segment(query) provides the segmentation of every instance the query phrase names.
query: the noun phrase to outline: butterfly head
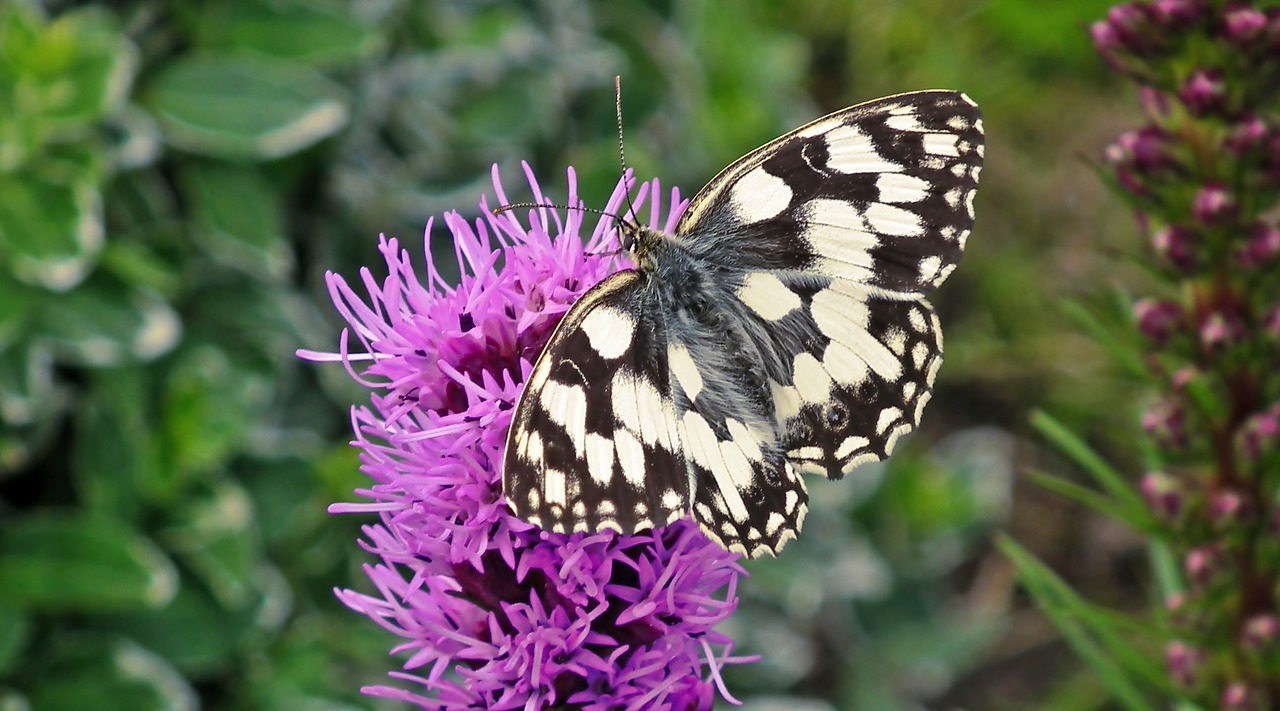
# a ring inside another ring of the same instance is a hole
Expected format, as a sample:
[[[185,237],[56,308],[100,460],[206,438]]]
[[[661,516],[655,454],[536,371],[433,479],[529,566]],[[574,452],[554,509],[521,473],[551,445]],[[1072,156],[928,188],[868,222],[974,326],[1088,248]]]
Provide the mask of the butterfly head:
[[[655,267],[654,258],[655,249],[666,240],[666,236],[660,232],[638,223],[626,220],[619,220],[617,224],[622,247],[632,258],[634,262],[640,270],[650,271]]]

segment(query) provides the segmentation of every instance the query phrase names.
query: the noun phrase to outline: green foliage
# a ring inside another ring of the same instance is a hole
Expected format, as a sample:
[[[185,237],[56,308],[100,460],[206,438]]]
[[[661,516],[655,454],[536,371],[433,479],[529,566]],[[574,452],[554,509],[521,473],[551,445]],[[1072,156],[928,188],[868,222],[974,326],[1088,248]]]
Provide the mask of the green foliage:
[[[1059,577],[1011,539],[1002,537],[999,542],[1001,548],[1017,566],[1022,582],[1057,626],[1073,649],[1086,663],[1121,706],[1128,711],[1157,711],[1135,679],[1148,686],[1168,690],[1170,685],[1159,659],[1158,646],[1144,639],[1152,631],[1136,619],[1089,605]]]

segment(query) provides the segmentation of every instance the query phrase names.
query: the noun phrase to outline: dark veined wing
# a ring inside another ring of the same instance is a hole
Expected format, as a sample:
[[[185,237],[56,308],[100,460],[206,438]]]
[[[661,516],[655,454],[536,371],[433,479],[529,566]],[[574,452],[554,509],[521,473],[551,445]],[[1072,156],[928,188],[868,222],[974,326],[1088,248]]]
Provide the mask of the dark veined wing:
[[[680,427],[681,421],[670,392],[665,320],[643,273],[622,270],[587,292],[564,316],[535,365],[513,415],[504,458],[504,490],[515,515],[546,530],[564,533],[610,529],[626,532],[663,525],[689,512],[689,483]]]
[[[515,515],[547,530],[563,533],[612,529],[626,533],[664,525],[691,512],[704,531],[726,549],[753,556],[778,550],[799,532],[809,502],[802,479],[779,446],[777,433],[765,407],[739,385],[752,377],[758,360],[749,356],[750,350],[725,347],[742,341],[739,333],[728,325],[699,322],[696,309],[660,299],[643,272],[624,270],[587,292],[562,319],[526,382],[509,430],[504,463],[504,490]]]
[[[922,299],[955,268],[973,223],[973,201],[983,157],[982,119],[974,102],[957,92],[928,91],[883,98],[832,113],[763,146],[728,167],[694,198],[676,232],[682,244],[701,259],[718,266],[738,303],[735,309],[766,364],[781,447],[799,470],[840,478],[859,464],[887,457],[900,436],[916,427],[941,362],[942,339],[932,307]]]
[[[731,164],[694,197],[677,228],[677,236],[698,257],[729,269],[805,271],[863,284],[873,293],[915,295],[937,287],[959,260],[973,221],[973,201],[983,160],[982,120],[977,106],[964,94],[948,91],[925,91],[883,98],[840,110],[780,137]]]

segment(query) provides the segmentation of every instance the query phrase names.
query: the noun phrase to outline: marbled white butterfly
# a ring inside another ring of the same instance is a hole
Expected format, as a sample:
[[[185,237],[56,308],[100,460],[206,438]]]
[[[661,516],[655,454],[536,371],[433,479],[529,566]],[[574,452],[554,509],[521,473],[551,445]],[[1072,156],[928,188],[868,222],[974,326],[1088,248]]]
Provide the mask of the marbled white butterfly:
[[[942,358],[938,318],[924,297],[952,273],[974,222],[973,202],[984,153],[981,112],[969,97],[952,91],[924,91],[878,99],[834,112],[752,151],[726,168],[693,198],[672,236],[630,223],[621,225],[623,243],[637,268],[616,273],[586,293],[564,316],[531,373],[514,413],[505,451],[504,489],[515,515],[552,532],[645,529],[692,514],[706,534],[729,550],[752,556],[777,551],[800,531],[809,500],[801,473],[814,472],[837,480],[862,463],[886,458],[900,436],[916,427]]]

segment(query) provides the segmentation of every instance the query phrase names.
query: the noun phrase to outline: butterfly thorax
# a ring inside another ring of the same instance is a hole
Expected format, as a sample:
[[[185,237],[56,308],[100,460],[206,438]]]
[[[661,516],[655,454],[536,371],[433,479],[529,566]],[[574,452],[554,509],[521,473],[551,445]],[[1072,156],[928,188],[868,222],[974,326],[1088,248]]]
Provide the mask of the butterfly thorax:
[[[673,242],[671,236],[643,225],[629,222],[623,222],[620,227],[622,246],[631,256],[638,269],[651,274],[659,269],[660,254]]]
[[[661,330],[667,341],[667,359],[697,365],[696,385],[682,381],[679,366],[672,368],[670,388],[682,409],[693,408],[708,416],[712,429],[720,436],[729,437],[725,421],[732,416],[764,442],[775,437],[773,404],[763,363],[777,358],[772,352],[762,352],[760,339],[752,337],[747,323],[737,309],[725,266],[697,256],[682,238],[637,225],[629,225],[625,238],[649,296],[641,301],[650,304],[653,317],[663,319]]]

